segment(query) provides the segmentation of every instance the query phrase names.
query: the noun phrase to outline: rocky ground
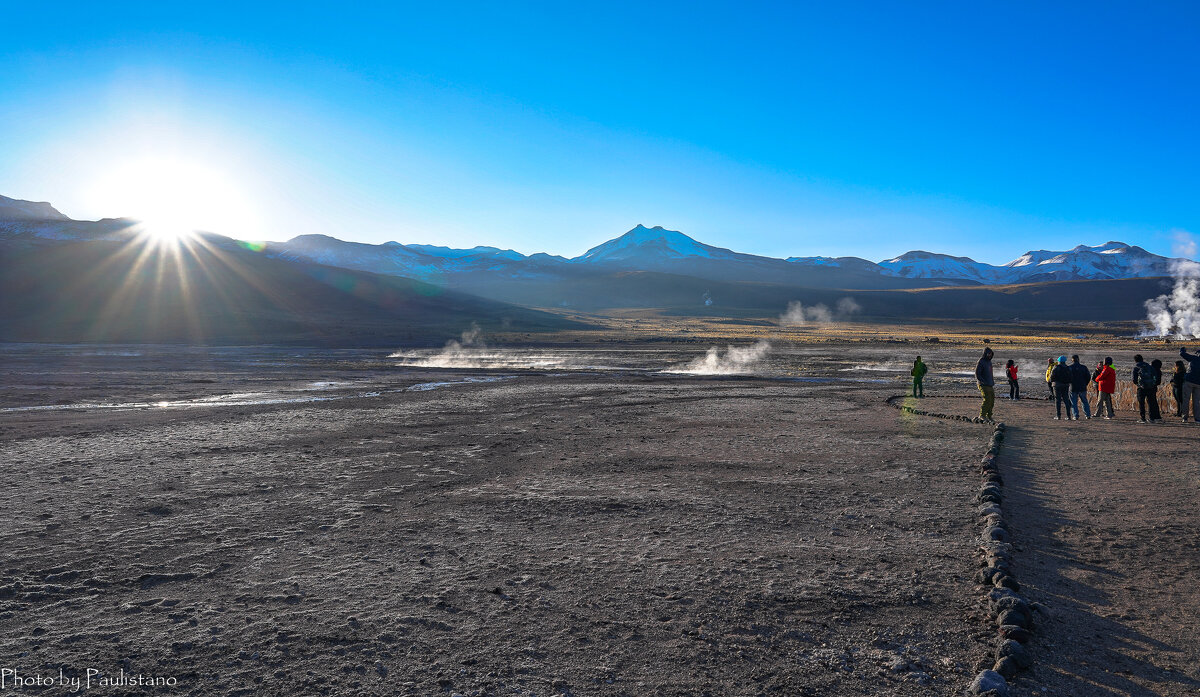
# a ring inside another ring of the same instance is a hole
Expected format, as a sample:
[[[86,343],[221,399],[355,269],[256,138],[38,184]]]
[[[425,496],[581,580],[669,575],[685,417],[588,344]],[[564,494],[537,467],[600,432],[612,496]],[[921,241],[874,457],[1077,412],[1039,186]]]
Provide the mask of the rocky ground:
[[[0,574],[0,666],[31,676],[143,675],[176,680],[169,687],[93,687],[94,694],[567,695],[960,695],[992,641],[974,582],[976,464],[990,432],[986,427],[901,413],[882,402],[901,380],[867,381],[895,347],[862,347],[795,355],[812,380],[670,375],[635,370],[548,373],[391,370],[359,355],[260,358],[252,370],[231,356],[179,365],[168,356],[138,356],[133,370],[70,362],[39,372],[30,358],[5,376],[9,408],[59,404],[67,408],[0,413],[0,540],[7,551]],[[1188,694],[1200,689],[1194,583],[1197,531],[1195,448],[1200,431],[1105,421],[1049,422],[1047,404],[1001,402],[996,413],[1013,425],[1002,456],[1018,579],[1051,613],[1034,631],[1035,666],[1012,683],[1017,694]],[[969,411],[969,400],[929,398],[921,405]],[[933,387],[963,394],[963,378],[945,378]],[[31,694],[61,694],[53,687],[21,689]],[[944,365],[972,359],[945,351]],[[111,408],[79,407],[99,399]]]
[[[1043,604],[1050,612],[1038,615],[1031,647],[1036,664],[1014,682],[1013,694],[1100,696],[1137,695],[1192,695],[1200,693],[1200,602],[1194,588],[1200,557],[1200,426],[1168,417],[1164,425],[1138,424],[1135,412],[1118,412],[1114,420],[1054,421],[1054,407],[1047,402],[999,400],[996,413],[1009,427],[1000,462],[1006,489],[1005,510],[1016,547],[1014,569],[1028,600]],[[921,404],[964,414],[972,407],[959,400],[924,400]]]

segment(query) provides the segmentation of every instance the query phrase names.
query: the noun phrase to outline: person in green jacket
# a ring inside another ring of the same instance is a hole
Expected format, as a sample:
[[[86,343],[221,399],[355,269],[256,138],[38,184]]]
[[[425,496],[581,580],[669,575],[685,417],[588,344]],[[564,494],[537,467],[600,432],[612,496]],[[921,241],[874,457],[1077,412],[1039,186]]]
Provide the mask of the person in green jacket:
[[[912,369],[911,373],[913,380],[913,391],[912,396],[915,398],[919,397],[924,398],[923,383],[923,378],[928,371],[926,364],[923,363],[921,357],[917,356]]]

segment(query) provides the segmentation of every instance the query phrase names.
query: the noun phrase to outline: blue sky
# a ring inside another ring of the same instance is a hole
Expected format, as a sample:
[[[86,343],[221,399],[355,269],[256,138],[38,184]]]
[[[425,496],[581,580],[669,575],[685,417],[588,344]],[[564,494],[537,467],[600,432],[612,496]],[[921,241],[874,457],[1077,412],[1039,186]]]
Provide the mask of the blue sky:
[[[1004,263],[1029,249],[1056,249],[1117,239],[1168,254],[1179,231],[1200,231],[1197,117],[1200,100],[1200,6],[1193,3],[1005,3],[350,3],[344,4],[0,3],[7,29],[0,59],[0,194],[51,202],[75,218],[138,214],[97,196],[95,182],[147,152],[190,160],[226,174],[253,209],[253,231],[215,230],[272,240],[319,232],[350,240],[497,246],[573,256],[640,223],[680,230],[708,243],[765,255],[857,255],[877,260],[918,248]]]

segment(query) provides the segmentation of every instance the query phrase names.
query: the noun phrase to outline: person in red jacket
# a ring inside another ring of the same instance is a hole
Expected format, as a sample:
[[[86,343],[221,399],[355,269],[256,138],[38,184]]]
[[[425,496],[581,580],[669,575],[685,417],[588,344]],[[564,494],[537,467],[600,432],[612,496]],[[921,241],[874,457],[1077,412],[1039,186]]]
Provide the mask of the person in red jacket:
[[[1009,400],[1019,400],[1018,368],[1016,364],[1013,360],[1007,360],[1006,373],[1009,384]]]
[[[1116,388],[1116,374],[1112,366],[1112,357],[1106,357],[1098,375],[1095,380],[1099,389],[1099,398],[1096,411],[1097,415],[1101,414],[1102,410],[1106,409],[1105,419],[1112,419],[1114,415],[1112,396]]]

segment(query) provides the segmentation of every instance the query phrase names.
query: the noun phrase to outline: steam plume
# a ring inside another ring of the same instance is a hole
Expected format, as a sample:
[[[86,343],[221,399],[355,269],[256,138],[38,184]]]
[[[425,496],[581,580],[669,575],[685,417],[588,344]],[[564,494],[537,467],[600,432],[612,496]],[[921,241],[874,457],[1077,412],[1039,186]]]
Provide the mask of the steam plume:
[[[818,304],[806,307],[799,301],[790,302],[785,312],[780,318],[780,326],[791,327],[805,326],[811,324],[820,326],[843,320],[852,315],[861,311],[861,307],[852,297],[846,297],[838,300],[833,311],[823,304]]]
[[[1178,258],[1171,262],[1171,273],[1176,278],[1171,292],[1146,301],[1147,319],[1151,327],[1143,336],[1171,336],[1177,338],[1200,338],[1200,264],[1187,258]],[[1197,253],[1197,244],[1188,234],[1180,233],[1174,252],[1179,256],[1194,257]]]
[[[705,356],[683,366],[668,370],[664,372],[710,375],[738,374],[751,372],[756,364],[766,356],[770,349],[770,343],[765,340],[761,340],[751,346],[745,347],[728,346],[725,354],[721,355],[718,348],[714,347],[709,349]]]

